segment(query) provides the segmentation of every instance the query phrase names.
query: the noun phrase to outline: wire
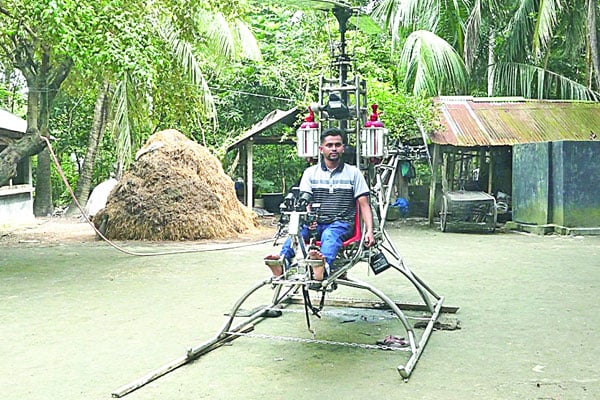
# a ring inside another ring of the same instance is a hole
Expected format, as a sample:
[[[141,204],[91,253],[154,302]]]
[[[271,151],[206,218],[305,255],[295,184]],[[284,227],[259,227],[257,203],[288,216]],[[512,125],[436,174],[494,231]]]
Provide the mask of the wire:
[[[57,157],[54,152],[50,142],[48,138],[42,135],[39,136],[46,142],[50,154],[62,180],[66,186],[73,201],[80,211],[85,220],[93,229],[100,238],[116,249],[126,254],[136,256],[151,256],[166,255],[190,253],[194,253],[220,251],[248,247],[267,243],[272,241],[272,239],[268,239],[254,242],[239,244],[217,248],[201,249],[190,249],[161,252],[155,252],[147,253],[130,251],[116,244],[106,237],[95,225],[90,219],[78,201],[61,167]]]
[[[265,98],[284,101],[292,103],[295,103],[299,101],[294,99],[275,96],[266,95],[262,94],[247,92],[244,91],[225,88],[221,88],[211,87],[209,85],[209,89],[217,91],[225,92],[229,92],[241,94],[256,97]]]
[[[288,102],[289,103],[297,103],[301,101],[296,99],[276,96],[262,94],[249,92],[238,90],[226,88],[214,87],[207,87],[213,91],[235,93],[248,96],[256,97]],[[44,93],[59,92],[61,89],[40,88],[42,89],[28,89],[28,92],[39,93]],[[197,86],[192,84],[186,83],[182,83],[182,85],[193,86]]]

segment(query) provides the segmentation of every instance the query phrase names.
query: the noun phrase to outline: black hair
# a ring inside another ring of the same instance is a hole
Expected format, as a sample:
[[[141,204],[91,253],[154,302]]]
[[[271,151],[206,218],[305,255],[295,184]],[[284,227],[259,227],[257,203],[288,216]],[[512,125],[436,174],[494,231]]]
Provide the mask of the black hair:
[[[337,128],[328,128],[322,132],[320,138],[322,144],[326,138],[326,137],[331,136],[341,136],[343,145],[344,144],[346,144],[346,135],[341,129]]]

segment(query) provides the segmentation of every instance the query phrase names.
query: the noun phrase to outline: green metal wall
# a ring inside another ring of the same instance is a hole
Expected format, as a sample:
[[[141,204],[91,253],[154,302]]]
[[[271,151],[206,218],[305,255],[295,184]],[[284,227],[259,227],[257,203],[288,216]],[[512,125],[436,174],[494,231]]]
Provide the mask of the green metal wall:
[[[550,194],[549,188],[550,180],[550,167],[551,147],[549,142],[543,143],[531,143],[514,145],[513,150],[512,200],[513,220],[522,223],[541,225],[549,223],[550,219],[550,208],[549,204]]]
[[[600,142],[592,141],[588,142],[574,141],[560,141],[552,143],[552,174],[554,181],[552,188],[552,219],[555,224],[568,227],[600,227],[600,172],[598,163],[600,154]]]
[[[554,224],[567,227],[600,227],[600,174],[598,160],[600,153],[600,142],[592,141],[558,141],[554,142],[519,144],[513,147],[513,221],[529,224]]]

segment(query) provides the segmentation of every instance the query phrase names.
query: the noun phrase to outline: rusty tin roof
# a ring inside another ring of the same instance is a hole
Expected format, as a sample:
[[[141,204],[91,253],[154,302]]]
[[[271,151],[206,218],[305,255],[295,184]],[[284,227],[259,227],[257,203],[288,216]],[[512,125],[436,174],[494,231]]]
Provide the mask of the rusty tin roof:
[[[440,111],[440,120],[442,128],[430,135],[432,143],[464,147],[512,145],[522,143],[562,140],[590,140],[594,135],[600,141],[600,102],[531,100],[513,97],[503,98],[482,98],[450,96],[443,96],[435,99]]]

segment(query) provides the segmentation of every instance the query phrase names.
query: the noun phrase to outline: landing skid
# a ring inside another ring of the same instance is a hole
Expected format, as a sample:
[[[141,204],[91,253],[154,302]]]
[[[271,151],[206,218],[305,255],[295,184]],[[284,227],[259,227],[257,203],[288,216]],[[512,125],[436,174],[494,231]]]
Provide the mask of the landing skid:
[[[399,350],[409,354],[408,360],[398,365],[397,370],[405,381],[409,378],[423,352],[441,312],[456,312],[456,308],[443,307],[444,298],[434,292],[403,263],[389,239],[383,230],[385,246],[382,246],[388,257],[394,259],[388,264],[395,270],[405,277],[416,290],[421,299],[420,303],[408,305],[407,310],[418,310],[421,327],[417,330],[402,310],[401,304],[394,301],[384,293],[371,284],[348,276],[347,272],[360,261],[368,261],[370,254],[369,250],[359,251],[340,268],[333,272],[329,278],[321,283],[318,290],[309,290],[317,282],[306,279],[306,275],[291,275],[278,279],[270,278],[259,282],[242,295],[233,306],[224,325],[213,338],[187,350],[185,354],[132,382],[119,388],[112,393],[113,397],[120,398],[156,379],[242,336],[328,344],[335,344],[368,349]],[[357,307],[375,310],[389,309],[405,331],[406,347],[392,348],[382,345],[338,342],[323,340],[298,338],[253,334],[256,325],[293,304],[304,304],[310,331],[308,300],[309,306],[319,301],[319,296],[321,303],[320,307]],[[326,296],[340,286],[367,291],[378,300],[357,302],[350,299],[325,302]],[[271,304],[254,309],[250,315],[241,317],[242,307],[256,292],[265,287],[273,289]]]

